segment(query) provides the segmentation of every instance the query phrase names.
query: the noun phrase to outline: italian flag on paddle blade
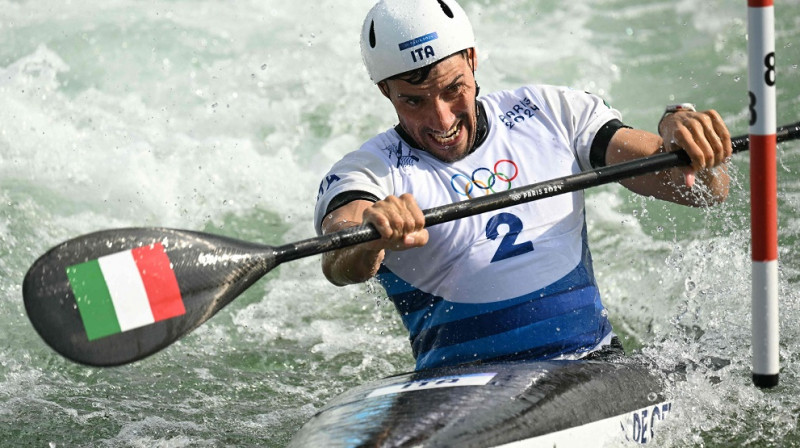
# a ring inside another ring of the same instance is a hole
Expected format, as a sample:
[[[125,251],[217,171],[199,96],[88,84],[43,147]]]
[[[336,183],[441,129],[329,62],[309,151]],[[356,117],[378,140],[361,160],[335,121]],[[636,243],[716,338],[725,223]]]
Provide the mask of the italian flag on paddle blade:
[[[105,256],[65,268],[89,341],[137,328],[185,314],[185,309],[176,278],[162,243],[154,244]]]

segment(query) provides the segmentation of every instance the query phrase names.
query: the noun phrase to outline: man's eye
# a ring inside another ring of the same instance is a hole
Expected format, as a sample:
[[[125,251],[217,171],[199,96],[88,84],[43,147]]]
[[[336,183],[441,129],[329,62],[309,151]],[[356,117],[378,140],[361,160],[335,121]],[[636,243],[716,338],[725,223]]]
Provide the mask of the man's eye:
[[[455,85],[450,86],[446,89],[446,93],[449,95],[456,95],[461,93],[463,85],[461,84],[457,84]]]

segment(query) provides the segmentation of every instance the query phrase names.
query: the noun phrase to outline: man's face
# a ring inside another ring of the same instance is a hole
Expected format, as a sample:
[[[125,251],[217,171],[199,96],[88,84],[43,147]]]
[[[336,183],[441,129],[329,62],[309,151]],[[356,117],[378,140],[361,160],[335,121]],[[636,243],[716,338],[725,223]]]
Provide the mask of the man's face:
[[[388,80],[383,82],[382,91],[391,101],[395,108],[401,125],[410,136],[427,152],[443,161],[452,162],[462,159],[468,154],[476,138],[477,119],[476,114],[476,85],[473,73],[476,61],[474,49],[470,49],[466,55],[456,54],[436,64],[423,84],[415,85],[402,80]]]

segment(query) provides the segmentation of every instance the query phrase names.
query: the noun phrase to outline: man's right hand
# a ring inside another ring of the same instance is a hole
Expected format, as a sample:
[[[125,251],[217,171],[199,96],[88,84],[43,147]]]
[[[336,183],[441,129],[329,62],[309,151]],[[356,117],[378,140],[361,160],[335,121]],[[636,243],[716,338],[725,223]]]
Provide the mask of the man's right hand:
[[[429,236],[428,231],[424,228],[425,220],[422,212],[413,196],[409,194],[404,194],[399,197],[391,196],[375,203],[363,211],[363,222],[374,226],[381,235],[381,239],[374,242],[373,247],[378,247],[382,249],[399,250],[404,250],[425,245],[428,241]]]
[[[363,200],[353,201],[333,211],[324,218],[322,225],[323,235],[364,223],[373,225],[382,237],[377,240],[323,254],[322,261],[323,272],[334,285],[343,285],[363,282],[375,275],[384,257],[386,249],[397,251],[423,246],[428,243],[429,233],[424,227],[424,216],[413,196],[408,193],[399,197],[391,196],[374,203]]]

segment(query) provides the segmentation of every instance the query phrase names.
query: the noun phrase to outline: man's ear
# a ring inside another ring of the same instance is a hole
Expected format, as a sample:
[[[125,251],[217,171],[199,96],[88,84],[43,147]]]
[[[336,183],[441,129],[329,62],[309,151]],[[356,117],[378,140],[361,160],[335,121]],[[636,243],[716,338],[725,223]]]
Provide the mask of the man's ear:
[[[477,48],[473,47],[468,49],[468,52],[467,57],[473,72],[473,73],[477,70],[478,66],[478,62],[476,49]]]
[[[380,81],[377,85],[379,88],[382,94],[388,99],[390,99],[390,96],[388,84],[384,81]]]

